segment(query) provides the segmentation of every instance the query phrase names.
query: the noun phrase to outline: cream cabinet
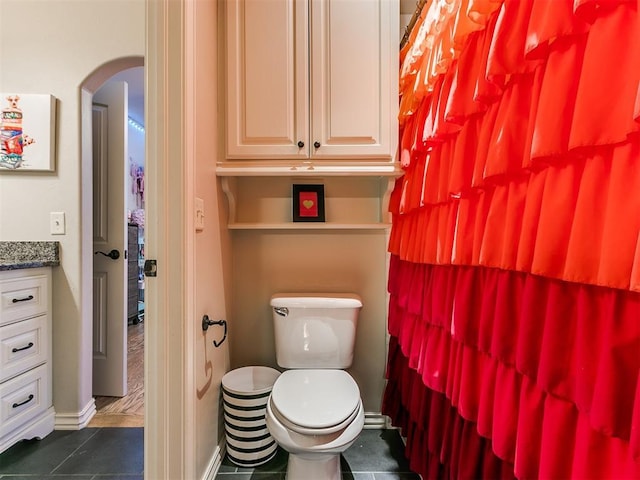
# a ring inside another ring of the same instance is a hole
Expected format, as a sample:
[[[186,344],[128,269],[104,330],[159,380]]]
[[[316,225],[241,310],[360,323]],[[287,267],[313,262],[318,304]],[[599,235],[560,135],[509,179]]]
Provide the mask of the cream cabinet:
[[[52,403],[51,330],[51,269],[47,267],[16,270],[0,271],[0,452],[4,451],[19,440],[44,437],[54,430],[54,411]]]
[[[226,114],[226,157],[227,161],[240,160],[306,161],[375,162],[393,162],[397,144],[399,1],[395,0],[226,0],[223,4],[225,25],[224,51]]]

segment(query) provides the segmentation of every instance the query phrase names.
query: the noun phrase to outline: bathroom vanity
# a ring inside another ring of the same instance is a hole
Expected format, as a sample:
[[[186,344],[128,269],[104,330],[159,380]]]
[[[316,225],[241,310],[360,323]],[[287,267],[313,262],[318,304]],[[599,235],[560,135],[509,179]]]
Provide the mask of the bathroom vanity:
[[[59,264],[57,242],[0,242],[0,453],[22,439],[43,438],[54,430],[54,410],[52,402],[52,294],[52,267]]]

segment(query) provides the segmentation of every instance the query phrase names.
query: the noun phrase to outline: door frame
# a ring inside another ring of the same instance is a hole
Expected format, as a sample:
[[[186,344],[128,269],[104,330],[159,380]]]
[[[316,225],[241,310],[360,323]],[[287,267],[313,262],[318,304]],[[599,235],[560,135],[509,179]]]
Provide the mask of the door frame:
[[[156,0],[146,2],[147,47],[145,116],[147,158],[154,165],[146,174],[148,242],[144,249],[148,258],[158,259],[158,277],[146,279],[145,290],[150,302],[145,302],[145,315],[150,315],[155,328],[144,328],[149,347],[145,349],[145,365],[155,365],[153,369],[145,368],[145,388],[149,398],[144,404],[146,417],[144,437],[145,453],[144,467],[145,479],[195,478],[196,470],[196,423],[193,357],[190,353],[196,328],[189,322],[193,317],[195,257],[194,240],[194,219],[187,213],[194,210],[195,185],[194,170],[195,159],[189,145],[187,123],[192,122],[195,112],[189,108],[189,94],[193,89],[194,74],[191,70],[187,38],[189,30],[185,26],[195,11],[194,3],[183,0]]]

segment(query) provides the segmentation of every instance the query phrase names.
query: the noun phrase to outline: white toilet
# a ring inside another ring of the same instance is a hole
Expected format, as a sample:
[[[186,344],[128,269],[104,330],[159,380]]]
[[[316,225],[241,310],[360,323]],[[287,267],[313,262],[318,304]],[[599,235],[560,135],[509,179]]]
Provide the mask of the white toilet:
[[[344,369],[352,364],[357,320],[362,303],[358,296],[350,294],[277,294],[271,298],[275,331],[277,365],[286,369],[275,382],[266,409],[266,424],[273,438],[289,455],[286,480],[341,480],[340,454],[352,445],[364,426],[364,411],[358,386],[355,381]]]

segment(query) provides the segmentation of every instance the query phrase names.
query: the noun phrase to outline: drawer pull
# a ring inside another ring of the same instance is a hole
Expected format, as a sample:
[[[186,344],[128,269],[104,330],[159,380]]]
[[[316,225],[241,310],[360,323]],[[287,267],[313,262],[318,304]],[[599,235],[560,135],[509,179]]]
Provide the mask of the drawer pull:
[[[21,299],[14,298],[12,299],[12,303],[16,303],[20,302],[29,301],[34,299],[34,296],[32,295],[27,296],[29,297],[19,298]]]
[[[21,351],[26,350],[34,346],[34,344],[33,342],[29,342],[29,344],[23,347],[19,348],[15,348],[15,346],[12,350],[12,353],[15,353]]]
[[[30,394],[28,398],[24,401],[19,403],[14,403],[12,406],[12,408],[17,408],[28,403],[35,398],[33,394]]]

